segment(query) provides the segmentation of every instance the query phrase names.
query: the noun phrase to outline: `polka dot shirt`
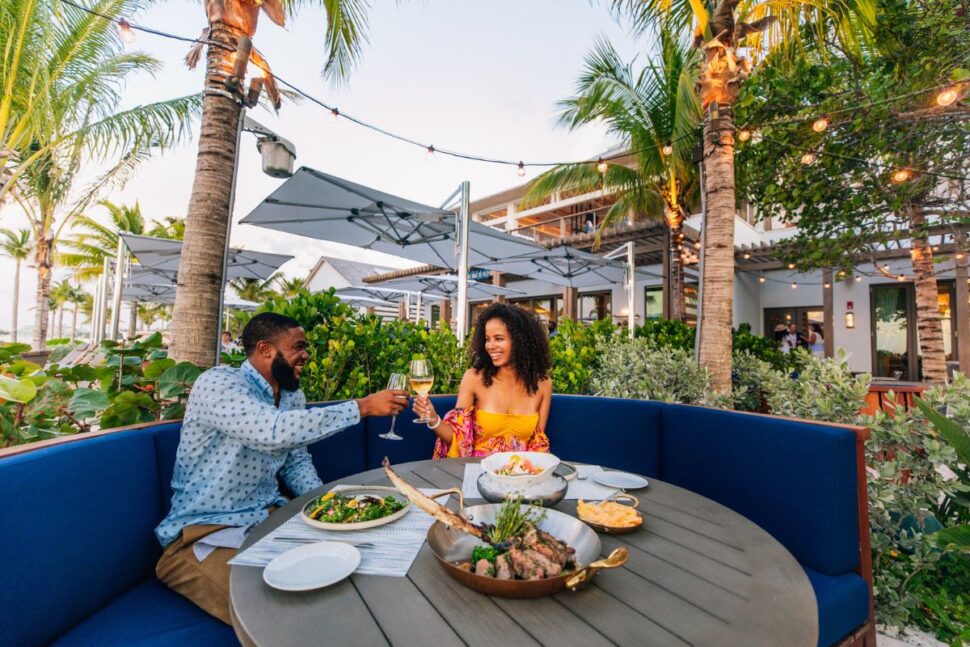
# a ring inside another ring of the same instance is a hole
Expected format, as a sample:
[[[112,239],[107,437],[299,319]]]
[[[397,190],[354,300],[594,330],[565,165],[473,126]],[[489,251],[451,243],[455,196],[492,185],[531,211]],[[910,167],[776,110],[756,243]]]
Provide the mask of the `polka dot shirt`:
[[[305,446],[360,422],[359,408],[354,401],[307,410],[302,391],[281,391],[280,404],[275,407],[272,386],[246,361],[239,369],[220,365],[207,371],[197,379],[190,393],[176,458],[172,482],[173,493],[171,510],[155,531],[163,547],[175,540],[185,526],[204,524],[247,526],[267,519],[267,507],[286,503],[278,490],[277,474],[297,496],[322,485]]]

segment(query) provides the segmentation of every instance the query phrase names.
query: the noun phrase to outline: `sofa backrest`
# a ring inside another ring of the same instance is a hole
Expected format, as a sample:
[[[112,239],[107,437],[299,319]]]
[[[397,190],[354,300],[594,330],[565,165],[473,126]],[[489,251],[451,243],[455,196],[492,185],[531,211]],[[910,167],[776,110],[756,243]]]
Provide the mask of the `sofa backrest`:
[[[665,405],[657,402],[584,396],[553,395],[547,430],[551,451],[561,459],[605,466],[612,468],[631,471],[658,478],[661,474],[662,409]]]
[[[172,479],[175,461],[182,425],[181,421],[161,423],[150,428],[154,431],[154,439],[156,451],[156,459],[161,500],[161,509],[163,518],[171,509],[172,491]]]
[[[162,515],[153,429],[133,429],[40,449],[0,459],[0,537],[4,546],[0,556],[0,635],[6,645],[46,644],[126,590],[152,574],[161,550],[153,532]]]
[[[767,416],[717,410],[685,405],[665,405],[663,410],[662,479],[715,500],[754,521],[780,541],[803,564],[817,571],[831,575],[848,572],[858,567],[860,556],[855,439],[852,429]]]

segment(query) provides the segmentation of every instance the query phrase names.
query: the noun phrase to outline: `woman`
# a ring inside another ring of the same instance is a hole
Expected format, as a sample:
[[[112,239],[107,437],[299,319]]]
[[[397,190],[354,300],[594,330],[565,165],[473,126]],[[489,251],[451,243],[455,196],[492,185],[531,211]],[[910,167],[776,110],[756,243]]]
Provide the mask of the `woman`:
[[[822,332],[822,325],[814,322],[810,324],[812,332],[807,340],[812,353],[818,357],[824,357],[824,338]]]
[[[552,384],[549,375],[551,363],[547,334],[539,320],[532,314],[516,306],[496,303],[486,308],[478,317],[472,342],[472,368],[465,372],[460,385],[456,407],[441,418],[427,397],[415,398],[414,411],[431,422],[427,424],[438,435],[433,458],[483,456],[502,451],[549,451],[549,442],[545,430],[551,404]]]

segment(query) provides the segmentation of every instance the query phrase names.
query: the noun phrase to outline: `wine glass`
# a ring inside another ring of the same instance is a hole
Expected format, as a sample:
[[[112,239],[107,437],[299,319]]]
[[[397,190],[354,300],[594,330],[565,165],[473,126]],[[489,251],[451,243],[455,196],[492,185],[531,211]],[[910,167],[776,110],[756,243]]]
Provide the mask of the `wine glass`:
[[[409,380],[411,389],[417,396],[426,397],[430,392],[434,382],[434,378],[431,364],[427,359],[421,358],[414,358],[410,364],[410,371]],[[423,418],[419,418],[412,421],[416,423],[428,423],[432,421]]]
[[[387,385],[386,389],[403,390],[407,390],[408,384],[407,378],[404,374],[398,373],[391,373]],[[401,436],[395,433],[396,415],[392,417],[391,426],[388,432],[379,435],[380,438],[391,440],[404,440]]]

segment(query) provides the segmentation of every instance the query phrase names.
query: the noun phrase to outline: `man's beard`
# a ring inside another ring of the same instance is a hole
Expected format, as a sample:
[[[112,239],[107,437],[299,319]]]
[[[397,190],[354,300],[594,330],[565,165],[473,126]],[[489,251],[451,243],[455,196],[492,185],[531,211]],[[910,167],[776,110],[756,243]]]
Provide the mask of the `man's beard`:
[[[294,367],[288,363],[281,353],[278,351],[271,364],[271,373],[281,390],[288,391],[293,391],[298,390],[300,385],[298,376],[296,376]]]

